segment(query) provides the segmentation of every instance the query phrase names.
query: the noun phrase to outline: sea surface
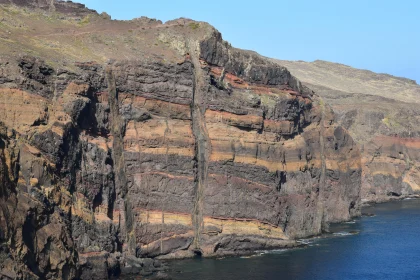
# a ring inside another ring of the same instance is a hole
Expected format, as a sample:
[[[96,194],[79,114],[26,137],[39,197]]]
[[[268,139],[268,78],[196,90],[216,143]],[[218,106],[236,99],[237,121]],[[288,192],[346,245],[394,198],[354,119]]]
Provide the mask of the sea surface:
[[[304,280],[319,279],[345,279],[354,280],[365,279],[420,280],[420,200],[412,199],[376,205],[372,207],[364,208],[362,212],[376,214],[370,217],[365,216],[350,222],[330,226],[331,233],[322,237],[303,241],[309,243],[306,248],[261,252],[251,257],[215,259],[198,258],[194,259],[170,262],[168,274],[175,279],[205,280],[210,279],[228,280],[235,279],[245,280],[288,279]]]

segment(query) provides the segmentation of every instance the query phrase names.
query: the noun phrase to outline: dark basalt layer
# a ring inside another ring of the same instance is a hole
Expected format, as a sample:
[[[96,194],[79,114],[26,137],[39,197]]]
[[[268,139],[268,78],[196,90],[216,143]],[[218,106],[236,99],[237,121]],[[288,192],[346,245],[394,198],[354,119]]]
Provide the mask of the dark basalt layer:
[[[256,54],[232,48],[222,40],[220,33],[204,23],[181,20],[162,25],[155,21],[113,22],[93,14],[87,27],[58,22],[63,30],[53,39],[67,44],[67,39],[78,35],[95,45],[93,53],[69,42],[64,53],[80,53],[87,57],[105,57],[103,61],[73,61],[56,49],[45,52],[36,44],[32,48],[45,56],[16,55],[11,48],[5,50],[11,54],[0,61],[0,118],[1,122],[0,171],[2,183],[0,187],[0,275],[5,278],[36,279],[106,279],[129,273],[148,275],[162,268],[159,259],[191,257],[198,254],[204,257],[248,254],[255,250],[297,246],[295,239],[319,234],[332,222],[343,221],[360,214],[359,203],[361,173],[360,154],[352,139],[343,128],[335,124],[333,111],[285,69]],[[158,42],[155,49],[136,45],[110,55],[112,48],[98,39],[105,24],[119,41],[147,39]],[[21,16],[24,25],[32,13]],[[54,2],[55,6],[77,4]]]
[[[353,138],[360,148],[362,155],[362,167],[363,171],[361,196],[363,202],[381,202],[408,197],[418,196],[420,192],[420,176],[419,172],[420,164],[420,117],[419,102],[420,86],[413,81],[408,79],[395,77],[385,74],[377,74],[369,71],[352,68],[344,65],[322,61],[308,62],[301,62],[279,61],[280,64],[285,66],[308,86],[315,90],[334,110],[336,114],[336,121],[349,131]]]

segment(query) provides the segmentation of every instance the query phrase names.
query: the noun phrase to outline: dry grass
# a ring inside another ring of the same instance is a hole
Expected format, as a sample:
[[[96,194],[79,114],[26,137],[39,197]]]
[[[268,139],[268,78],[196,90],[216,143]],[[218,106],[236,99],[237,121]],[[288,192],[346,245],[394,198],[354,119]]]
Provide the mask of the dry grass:
[[[110,59],[121,60],[131,60],[148,59],[154,57],[160,57],[167,61],[178,62],[184,60],[185,48],[185,39],[187,35],[191,38],[195,36],[198,37],[208,33],[211,29],[207,24],[190,21],[180,20],[165,24],[155,20],[114,21],[102,15],[92,13],[79,18],[70,17],[56,12],[35,11],[10,5],[0,5],[0,45],[1,51],[0,56],[11,60],[24,54],[29,54],[45,60],[50,66],[78,70],[74,66],[74,62],[93,61],[104,63]],[[162,41],[161,39],[169,36],[161,34],[172,34],[170,40]]]
[[[304,82],[315,85],[319,85],[331,89],[351,93],[359,93],[380,96],[405,102],[411,102],[420,103],[420,86],[413,81],[408,79],[396,77],[386,74],[379,74],[366,70],[357,69],[341,64],[322,61],[309,62],[297,61],[293,61],[273,60],[288,68],[290,72]]]
[[[273,60],[281,65],[287,67],[291,73],[316,92],[327,104],[331,105],[337,116],[338,122],[348,129],[353,138],[360,144],[367,144],[378,135],[399,135],[403,137],[420,135],[420,86],[413,81],[408,79],[395,77],[385,74],[378,74],[370,71],[357,69],[345,65],[321,61],[310,62],[296,61],[285,61]]]

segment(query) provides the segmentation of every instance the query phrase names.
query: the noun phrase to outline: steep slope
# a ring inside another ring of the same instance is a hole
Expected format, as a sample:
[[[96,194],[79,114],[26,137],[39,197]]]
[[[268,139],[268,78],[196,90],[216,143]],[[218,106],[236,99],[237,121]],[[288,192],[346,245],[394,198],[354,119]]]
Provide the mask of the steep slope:
[[[245,254],[254,250],[296,246],[294,239],[318,234],[332,222],[347,220],[360,213],[361,162],[358,148],[346,131],[335,124],[332,110],[284,68],[258,55],[233,48],[209,24],[182,19],[164,23],[144,18],[127,21],[112,21],[105,15],[99,15],[81,5],[69,2],[16,0],[0,6],[1,23],[0,36],[0,70],[1,172],[0,245],[1,275],[10,278],[46,279],[103,279],[124,273],[148,273],[159,268],[158,259],[189,257],[196,255],[217,256]]]
[[[377,74],[369,71],[356,69],[344,65],[322,61],[306,62],[278,61],[279,64],[287,67],[308,86],[315,90],[323,99],[326,103],[331,104],[336,114],[336,121],[346,128],[359,145],[362,155],[363,176],[362,181],[362,198],[366,201],[384,201],[419,194],[420,188],[420,86],[414,81],[403,78],[399,78],[384,74]]]

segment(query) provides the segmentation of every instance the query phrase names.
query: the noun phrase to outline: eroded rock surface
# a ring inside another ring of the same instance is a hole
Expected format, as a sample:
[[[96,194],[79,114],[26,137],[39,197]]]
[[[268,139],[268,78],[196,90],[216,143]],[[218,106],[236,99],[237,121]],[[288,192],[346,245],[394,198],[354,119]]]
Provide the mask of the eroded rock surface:
[[[300,62],[279,61],[278,63],[287,67],[308,86],[315,90],[323,99],[326,103],[331,104],[336,114],[336,121],[348,130],[358,144],[362,154],[362,166],[363,170],[362,183],[362,199],[366,202],[380,202],[412,196],[418,196],[420,192],[420,114],[419,105],[420,87],[415,81],[383,74],[377,74],[369,71],[356,69],[343,65],[321,61],[316,61],[312,63]]]
[[[191,257],[198,254],[205,257],[246,254],[255,250],[281,248],[296,245],[295,239],[319,234],[332,222],[344,221],[359,214],[361,167],[359,150],[345,129],[335,123],[332,110],[284,68],[254,53],[235,49],[222,40],[220,33],[207,24],[181,19],[164,24],[153,20],[139,19],[127,22],[114,22],[90,11],[88,19],[61,19],[63,14],[38,6],[33,10],[21,10],[13,5],[4,5],[2,11],[11,32],[7,40],[0,40],[3,52],[0,62],[0,177],[0,275],[5,278],[38,279],[105,279],[129,273],[148,275],[162,267],[158,259]],[[19,13],[19,24],[24,27],[33,22],[32,31],[14,25],[9,13]],[[112,42],[104,39],[103,30],[114,37]],[[15,53],[17,47],[24,47],[27,53]],[[27,33],[31,32],[33,41],[27,43]],[[65,44],[65,49],[50,46]]]

